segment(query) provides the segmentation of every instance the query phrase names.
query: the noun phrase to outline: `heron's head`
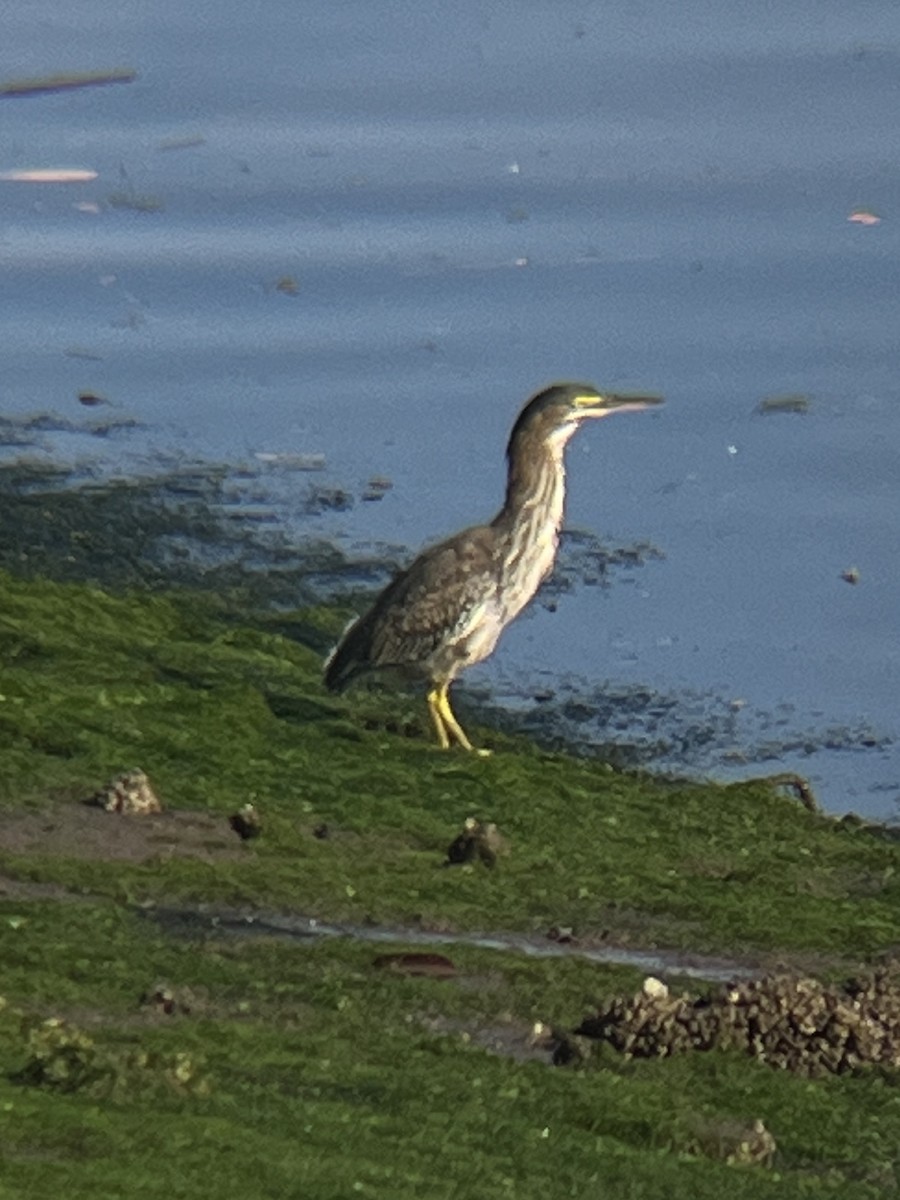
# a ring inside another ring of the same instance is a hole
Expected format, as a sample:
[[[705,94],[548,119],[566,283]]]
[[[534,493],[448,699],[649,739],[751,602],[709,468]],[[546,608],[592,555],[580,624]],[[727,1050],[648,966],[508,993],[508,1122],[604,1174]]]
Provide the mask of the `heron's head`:
[[[521,436],[527,437],[561,450],[583,420],[607,416],[614,412],[636,411],[663,403],[662,397],[657,395],[602,392],[587,383],[556,383],[534,395],[524,407],[512,431],[509,448],[511,453],[514,444]]]

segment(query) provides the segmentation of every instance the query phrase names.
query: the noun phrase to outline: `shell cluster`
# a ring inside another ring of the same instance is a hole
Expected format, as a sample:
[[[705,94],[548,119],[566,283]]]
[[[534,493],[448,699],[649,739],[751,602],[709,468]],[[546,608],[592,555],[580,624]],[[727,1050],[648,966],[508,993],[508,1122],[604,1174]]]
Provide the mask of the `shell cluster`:
[[[140,1003],[142,1007],[153,1009],[168,1016],[176,1014],[190,1014],[192,1010],[192,1005],[185,993],[176,993],[166,982],[159,982],[141,996]]]
[[[97,792],[87,801],[90,805],[100,807],[109,812],[115,812],[128,815],[142,815],[162,812],[163,805],[155,793],[145,772],[139,769],[134,769],[122,773],[114,778],[108,785]]]
[[[769,1168],[774,1167],[779,1148],[774,1136],[761,1119],[749,1121],[720,1116],[703,1117],[698,1115],[693,1123],[693,1127],[682,1146],[683,1151],[692,1155],[700,1155],[723,1162],[730,1166],[755,1166]]]
[[[770,1065],[807,1076],[849,1072],[871,1063],[900,1069],[900,960],[839,984],[826,984],[813,978],[781,975],[727,984],[704,996],[670,995],[666,988],[645,988],[630,998],[617,997],[584,1021],[576,1033],[602,1040],[631,1057],[662,1057],[691,1050],[736,1049]]]
[[[253,804],[248,802],[243,805],[239,810],[230,816],[229,821],[230,828],[243,840],[250,840],[259,836],[262,831],[262,821],[258,810]]]
[[[455,865],[473,863],[479,860],[490,869],[494,866],[498,857],[506,852],[505,840],[493,822],[486,822],[474,817],[468,817],[464,823],[463,829],[447,849],[447,858],[444,865]]]

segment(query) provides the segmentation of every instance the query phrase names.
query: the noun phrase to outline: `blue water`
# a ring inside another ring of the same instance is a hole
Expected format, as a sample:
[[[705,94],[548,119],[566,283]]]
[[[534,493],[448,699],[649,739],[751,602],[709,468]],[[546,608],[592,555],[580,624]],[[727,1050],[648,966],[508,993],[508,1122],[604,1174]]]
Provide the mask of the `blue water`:
[[[131,65],[136,83],[0,101],[0,168],[82,167],[99,177],[79,186],[0,182],[0,367],[4,412],[50,409],[76,417],[82,387],[106,394],[147,429],[101,450],[124,465],[158,451],[250,461],[258,451],[324,452],[331,480],[354,486],[375,473],[394,479],[391,493],[326,523],[349,546],[381,537],[411,547],[492,513],[502,492],[502,448],[515,411],[534,388],[560,376],[666,393],[666,409],[607,421],[584,430],[571,445],[569,523],[620,544],[648,539],[666,553],[608,589],[581,588],[512,628],[494,659],[467,676],[513,693],[534,677],[561,689],[644,686],[684,699],[685,710],[734,712],[734,747],[718,744],[698,770],[753,774],[769,735],[798,745],[764,768],[802,770],[830,810],[896,816],[900,789],[900,536],[900,277],[900,17],[894,3],[769,5],[531,3],[219,5],[81,3],[76,9],[47,0],[5,14],[0,79]],[[811,398],[807,414],[758,415],[762,398],[794,392]],[[115,193],[162,204],[156,212],[110,205]],[[883,218],[869,228],[847,220],[857,207]],[[64,436],[47,439],[46,454],[74,452]],[[861,573],[856,587],[839,578],[852,565]],[[296,296],[277,290],[284,276],[296,280]]]

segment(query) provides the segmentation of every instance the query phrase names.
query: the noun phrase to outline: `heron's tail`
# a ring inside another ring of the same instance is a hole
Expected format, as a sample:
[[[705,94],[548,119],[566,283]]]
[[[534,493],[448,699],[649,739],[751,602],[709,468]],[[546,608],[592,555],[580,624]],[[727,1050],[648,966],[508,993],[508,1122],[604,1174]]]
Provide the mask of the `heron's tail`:
[[[325,660],[323,667],[324,684],[328,690],[338,692],[346,688],[355,677],[365,671],[368,667],[365,639],[360,628],[361,623],[359,619],[354,619],[347,627],[336,645]]]

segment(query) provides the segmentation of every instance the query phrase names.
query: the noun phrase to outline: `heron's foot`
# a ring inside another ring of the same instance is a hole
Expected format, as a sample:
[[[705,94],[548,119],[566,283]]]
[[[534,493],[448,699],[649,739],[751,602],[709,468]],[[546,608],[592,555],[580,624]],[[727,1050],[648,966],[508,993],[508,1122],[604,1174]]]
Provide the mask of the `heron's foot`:
[[[448,691],[449,683],[431,687],[427,695],[428,708],[441,748],[447,750],[455,743],[467,751],[482,757],[489,757],[492,752],[487,749],[479,749],[474,747],[453,713],[449,699]]]

